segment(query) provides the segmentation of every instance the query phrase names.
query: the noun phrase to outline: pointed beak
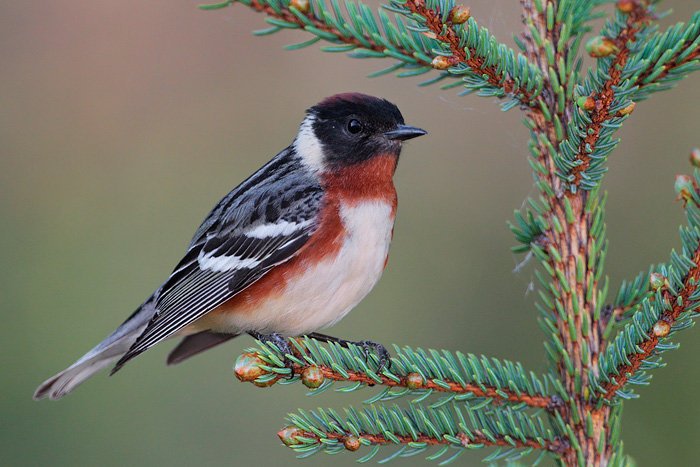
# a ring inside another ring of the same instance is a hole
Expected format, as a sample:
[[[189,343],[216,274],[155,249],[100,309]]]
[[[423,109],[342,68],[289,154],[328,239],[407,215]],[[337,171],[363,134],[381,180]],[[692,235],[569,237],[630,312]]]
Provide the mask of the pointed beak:
[[[425,130],[415,127],[399,124],[396,129],[383,133],[385,137],[391,140],[396,140],[403,141],[411,139],[420,136],[424,135],[427,133]]]

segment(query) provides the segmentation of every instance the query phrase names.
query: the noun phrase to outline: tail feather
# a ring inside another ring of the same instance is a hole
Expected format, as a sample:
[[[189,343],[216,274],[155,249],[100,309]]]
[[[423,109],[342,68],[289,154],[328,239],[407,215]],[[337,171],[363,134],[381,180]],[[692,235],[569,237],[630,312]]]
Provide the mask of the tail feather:
[[[63,397],[93,375],[120,359],[130,348],[144,329],[154,312],[152,296],[124,322],[121,326],[95,347],[68,368],[49,379],[39,386],[32,397],[36,400],[48,397],[52,400],[57,400]]]
[[[116,356],[107,358],[96,358],[81,363],[77,363],[51,378],[38,387],[33,396],[34,400],[39,400],[48,396],[52,400],[58,400],[70,392],[83,382],[101,370],[107,367],[120,358],[121,354]]]
[[[209,331],[202,331],[202,332],[184,337],[180,343],[170,352],[167,358],[167,365],[175,365],[199,353],[214,347],[231,339],[240,334],[226,334]]]

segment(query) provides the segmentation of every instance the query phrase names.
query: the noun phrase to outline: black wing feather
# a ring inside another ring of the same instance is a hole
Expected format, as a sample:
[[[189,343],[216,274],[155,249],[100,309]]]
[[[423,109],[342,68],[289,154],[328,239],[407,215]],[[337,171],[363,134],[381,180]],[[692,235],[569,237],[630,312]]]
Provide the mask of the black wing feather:
[[[206,218],[196,233],[183,259],[156,293],[156,312],[146,328],[129,350],[115,365],[112,374],[133,358],[159,342],[166,339],[226,301],[259,279],[273,267],[290,259],[307,241],[316,229],[314,221],[321,204],[322,190],[314,174],[309,171],[290,147],[281,153],[219,202]],[[283,231],[271,236],[264,235],[265,226]],[[257,233],[248,236],[255,228]]]

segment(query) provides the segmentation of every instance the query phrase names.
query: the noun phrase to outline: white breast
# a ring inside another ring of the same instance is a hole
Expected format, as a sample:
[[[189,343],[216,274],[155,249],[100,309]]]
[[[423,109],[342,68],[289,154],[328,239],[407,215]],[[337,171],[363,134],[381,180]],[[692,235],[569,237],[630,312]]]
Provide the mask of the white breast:
[[[226,325],[221,327],[220,331],[253,330],[263,333],[277,332],[289,336],[296,336],[322,329],[338,321],[367,295],[381,277],[389,250],[394,222],[393,207],[385,201],[361,201],[350,206],[341,206],[340,215],[346,234],[345,241],[335,259],[327,259],[308,269],[297,280],[289,281],[284,292],[248,313],[235,313],[226,317]]]

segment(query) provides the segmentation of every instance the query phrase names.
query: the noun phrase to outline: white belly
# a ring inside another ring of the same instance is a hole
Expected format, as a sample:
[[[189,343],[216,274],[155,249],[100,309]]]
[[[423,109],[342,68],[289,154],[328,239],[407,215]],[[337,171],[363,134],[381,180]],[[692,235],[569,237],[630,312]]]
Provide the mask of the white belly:
[[[233,330],[243,331],[254,330],[265,334],[275,332],[290,336],[301,335],[328,327],[339,320],[365,297],[378,281],[382,274],[390,246],[394,221],[392,205],[382,201],[364,201],[357,204],[341,207],[340,216],[347,236],[336,258],[323,261],[305,271],[302,277],[288,283],[284,292],[277,297],[270,299],[250,313],[235,313],[226,317],[225,330],[229,332]]]

